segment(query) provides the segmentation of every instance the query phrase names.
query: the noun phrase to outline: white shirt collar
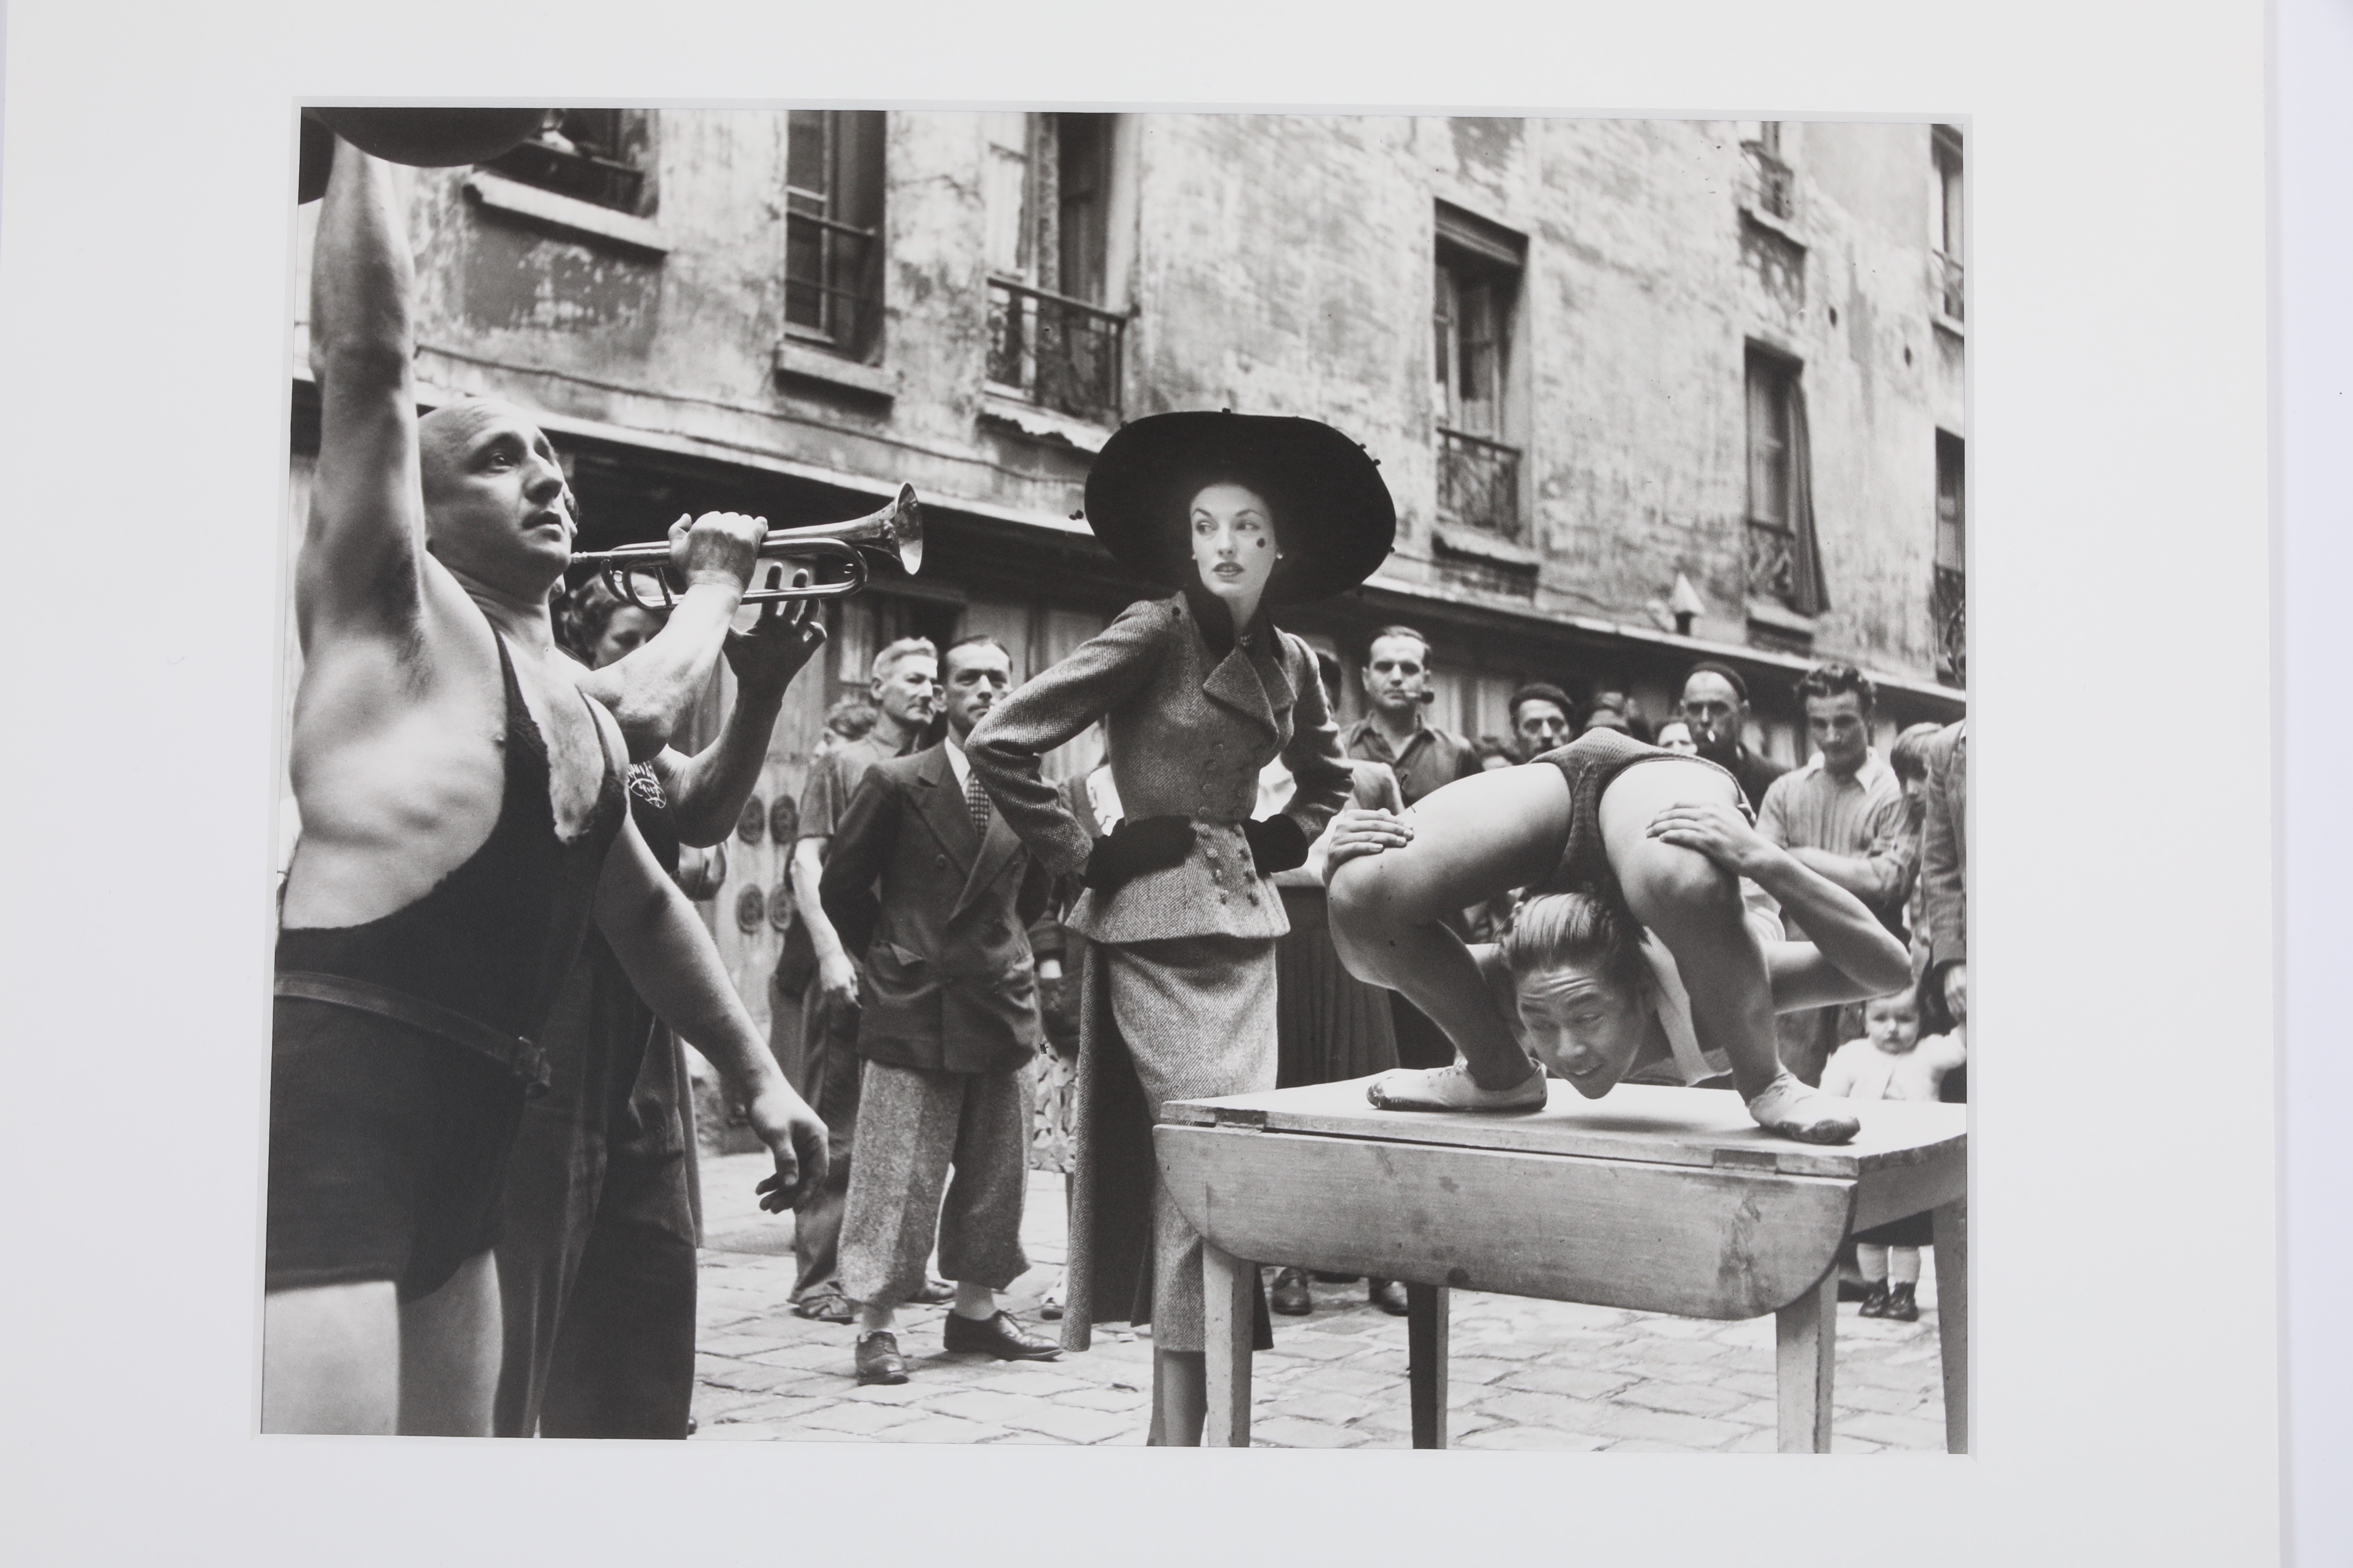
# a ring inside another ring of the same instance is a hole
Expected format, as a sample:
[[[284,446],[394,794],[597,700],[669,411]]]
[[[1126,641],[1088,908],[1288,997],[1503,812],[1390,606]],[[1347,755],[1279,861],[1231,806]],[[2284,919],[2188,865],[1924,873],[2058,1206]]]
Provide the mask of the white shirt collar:
[[[968,790],[971,770],[968,759],[951,730],[944,738],[944,748],[950,766],[960,792]]]

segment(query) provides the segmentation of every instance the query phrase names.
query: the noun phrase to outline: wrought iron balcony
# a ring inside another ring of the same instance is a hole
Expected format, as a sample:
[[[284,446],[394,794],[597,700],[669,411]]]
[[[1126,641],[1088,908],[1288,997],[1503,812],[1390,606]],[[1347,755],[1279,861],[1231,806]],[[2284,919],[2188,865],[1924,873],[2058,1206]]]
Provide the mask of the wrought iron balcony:
[[[1043,407],[1096,424],[1117,425],[1122,408],[1125,315],[1000,276],[988,279],[988,342],[987,374],[988,380]]]
[[[1437,509],[1440,519],[1494,534],[1508,541],[1520,542],[1524,531],[1519,505],[1519,466],[1522,454],[1518,448],[1442,426],[1439,428]]]
[[[1798,588],[1793,531],[1786,527],[1751,519],[1746,527],[1746,581],[1749,596],[1775,601],[1795,611],[1804,612]]]
[[[1756,200],[1758,210],[1783,220],[1793,220],[1795,201],[1794,174],[1792,169],[1761,142],[1743,142],[1742,146],[1756,172]]]
[[[1936,640],[1938,674],[1957,685],[1966,684],[1966,573],[1950,567],[1935,567],[1931,604]]]
[[[1941,309],[1944,315],[1955,321],[1964,321],[1964,270],[1962,263],[1957,258],[1940,252],[1935,254],[1935,260],[1939,269]]]

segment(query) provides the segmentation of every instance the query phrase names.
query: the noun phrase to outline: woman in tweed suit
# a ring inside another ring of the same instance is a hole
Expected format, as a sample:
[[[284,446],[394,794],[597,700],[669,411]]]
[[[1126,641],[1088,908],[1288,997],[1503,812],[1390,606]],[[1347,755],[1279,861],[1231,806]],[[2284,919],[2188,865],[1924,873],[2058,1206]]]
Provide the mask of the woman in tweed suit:
[[[1289,927],[1271,874],[1301,865],[1308,846],[1351,792],[1310,647],[1268,623],[1265,606],[1322,598],[1361,582],[1384,560],[1394,534],[1394,507],[1370,458],[1331,427],[1305,420],[1182,412],[1134,421],[1107,442],[1089,475],[1086,516],[1096,535],[1124,563],[1178,589],[1170,598],[1131,605],[1104,632],[1014,693],[973,731],[966,754],[997,807],[1050,872],[1086,887],[1067,923],[1086,937],[1065,1347],[1085,1351],[1094,1317],[1152,1323],[1155,1350],[1153,1443],[1198,1444],[1205,1411],[1199,1239],[1157,1184],[1148,1129],[1163,1101],[1273,1088],[1277,1063],[1275,942]],[[1099,844],[1039,773],[1039,757],[1102,720],[1124,818]],[[1260,769],[1279,753],[1297,781],[1287,810],[1251,821]]]

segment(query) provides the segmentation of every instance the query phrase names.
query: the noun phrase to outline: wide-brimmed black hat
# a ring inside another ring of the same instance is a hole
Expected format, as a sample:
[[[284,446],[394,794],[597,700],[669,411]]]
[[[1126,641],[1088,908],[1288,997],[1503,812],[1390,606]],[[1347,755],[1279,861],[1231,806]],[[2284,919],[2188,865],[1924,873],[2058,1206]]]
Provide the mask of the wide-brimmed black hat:
[[[1361,584],[1384,562],[1395,542],[1396,509],[1374,459],[1360,446],[1331,426],[1311,419],[1201,411],[1159,414],[1125,424],[1108,439],[1092,466],[1085,489],[1085,517],[1096,537],[1124,564],[1175,587],[1195,581],[1189,538],[1189,504],[1203,487],[1219,482],[1244,483],[1271,506],[1283,557],[1270,581],[1264,600],[1271,605],[1317,601]]]

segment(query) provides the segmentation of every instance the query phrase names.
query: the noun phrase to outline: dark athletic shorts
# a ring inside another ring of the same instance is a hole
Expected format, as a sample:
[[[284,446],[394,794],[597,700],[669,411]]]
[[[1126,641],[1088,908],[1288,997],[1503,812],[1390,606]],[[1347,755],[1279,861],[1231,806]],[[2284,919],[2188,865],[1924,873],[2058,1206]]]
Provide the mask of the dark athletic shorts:
[[[422,1299],[448,1282],[461,1264],[496,1243],[505,1166],[524,1101],[524,1084],[511,1069],[479,1054],[384,1016],[327,1003],[281,995],[274,1005],[265,1285],[269,1290],[376,1280],[393,1281],[400,1301]]]

